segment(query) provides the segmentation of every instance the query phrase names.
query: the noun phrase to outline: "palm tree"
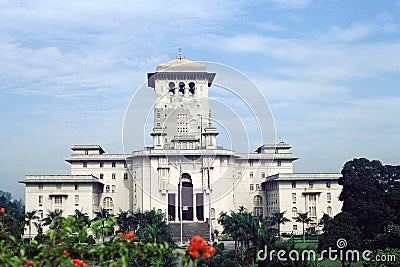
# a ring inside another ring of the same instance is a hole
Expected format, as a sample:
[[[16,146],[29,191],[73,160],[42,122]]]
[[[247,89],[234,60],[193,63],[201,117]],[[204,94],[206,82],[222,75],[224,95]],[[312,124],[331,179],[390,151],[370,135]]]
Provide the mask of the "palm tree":
[[[91,223],[91,222],[87,213],[84,213],[81,209],[81,211],[77,209],[76,208],[73,216],[74,217],[75,217],[78,222],[82,222],[83,223],[87,226],[89,227]]]
[[[36,210],[32,210],[32,211],[29,212],[29,211],[25,213],[25,225],[29,227],[29,238],[31,241],[31,223],[34,219],[35,220],[40,218],[36,215],[37,211]]]
[[[297,217],[296,218],[296,222],[301,222],[303,226],[303,243],[305,243],[305,235],[304,226],[307,222],[307,224],[312,221],[308,216],[308,212],[303,213],[299,212]]]
[[[101,228],[101,234],[103,243],[104,243],[105,235],[106,234],[113,231],[113,227],[112,225],[110,226],[106,225],[107,220],[115,217],[107,210],[101,207],[99,211],[95,212],[95,216],[92,221],[93,222],[97,221],[97,222],[101,224],[100,230]]]
[[[124,211],[120,209],[119,212],[118,216],[116,217],[118,226],[120,231],[125,233],[133,231],[135,232],[136,231],[139,224],[139,219],[137,218],[141,217],[137,214],[132,214],[131,212],[125,211]]]
[[[58,210],[52,211],[48,210],[48,214],[46,216],[43,220],[43,226],[46,226],[51,225],[51,224],[55,217],[60,216],[61,216],[63,211],[62,210]],[[56,224],[54,227],[55,229],[58,228]]]
[[[273,225],[276,224],[277,224],[278,228],[278,235],[280,235],[280,224],[285,224],[285,223],[290,221],[289,219],[284,216],[284,215],[286,211],[282,212],[281,213],[279,209],[276,210],[272,212],[271,220]]]

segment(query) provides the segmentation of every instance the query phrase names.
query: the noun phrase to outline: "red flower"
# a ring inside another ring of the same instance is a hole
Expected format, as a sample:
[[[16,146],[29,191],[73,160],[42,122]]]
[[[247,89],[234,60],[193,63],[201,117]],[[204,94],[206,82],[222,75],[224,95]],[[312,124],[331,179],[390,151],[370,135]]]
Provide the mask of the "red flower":
[[[203,254],[203,257],[207,259],[208,258],[214,255],[215,251],[215,247],[214,249],[213,246],[207,246],[202,250]]]
[[[25,267],[32,267],[34,263],[31,261],[26,263],[25,262]]]
[[[0,209],[0,213],[3,214],[5,213],[5,208],[3,207],[1,208]]]
[[[188,253],[192,256],[192,257],[196,259],[199,258],[199,254],[198,250],[193,250]]]
[[[66,250],[64,250],[63,253],[63,258],[67,258],[69,255],[68,251]]]
[[[124,238],[126,240],[133,240],[134,238],[134,234],[133,232],[129,232],[125,234],[125,233],[120,232],[119,235],[119,237]]]
[[[134,233],[132,232],[128,232],[130,233],[125,234],[124,238],[127,240],[133,240],[134,238]]]
[[[90,265],[85,264],[83,260],[77,259],[72,259],[71,262],[72,263],[74,267],[93,267]]]
[[[188,247],[189,253],[193,258],[197,259],[199,257],[199,253],[200,249],[204,258],[208,258],[214,255],[215,251],[215,249],[211,246],[207,246],[207,242],[199,236],[194,236],[191,241],[191,243]]]

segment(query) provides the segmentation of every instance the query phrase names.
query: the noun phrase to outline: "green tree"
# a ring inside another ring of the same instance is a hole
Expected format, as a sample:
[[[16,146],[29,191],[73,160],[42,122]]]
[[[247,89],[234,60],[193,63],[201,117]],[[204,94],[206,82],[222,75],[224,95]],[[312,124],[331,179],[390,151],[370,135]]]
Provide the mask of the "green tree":
[[[138,223],[137,235],[142,241],[147,242],[152,242],[161,243],[166,242],[173,246],[172,238],[169,232],[168,226],[166,222],[165,214],[155,211],[154,209],[150,211],[140,212],[141,211],[135,212],[133,216],[135,217]]]
[[[49,210],[46,216],[43,220],[43,226],[50,226],[50,229],[56,229],[58,228],[58,224],[52,225],[52,222],[56,217],[61,216],[63,211],[62,210],[58,210],[52,211]],[[56,228],[51,228],[54,227]]]
[[[124,233],[131,232],[135,232],[137,229],[139,224],[139,220],[137,214],[137,213],[132,214],[131,212],[127,211],[123,211],[120,209],[119,213],[116,218],[119,229],[119,231]]]
[[[36,215],[37,213],[36,209],[25,213],[25,225],[28,226],[29,236],[30,241],[31,239],[31,231],[32,221],[40,218]]]
[[[298,222],[302,223],[303,235],[303,243],[305,243],[305,224],[307,224],[312,221],[311,220],[308,216],[308,212],[303,213],[299,212],[297,217],[295,218],[296,220],[296,222]]]
[[[272,211],[272,215],[270,219],[271,219],[272,225],[275,225],[276,223],[277,227],[278,235],[280,235],[280,225],[290,221],[289,219],[284,216],[286,211],[282,212],[281,213],[279,209]]]
[[[114,216],[105,209],[101,208],[98,212],[95,213],[95,217],[92,221],[92,229],[98,239],[101,235],[102,241],[104,244],[106,234],[107,235],[111,235],[114,231],[114,227],[116,224],[116,220]]]
[[[361,233],[358,227],[357,219],[350,213],[345,212],[341,212],[329,221],[323,234],[320,236],[319,240],[318,251],[333,249],[334,250],[342,250],[344,256],[346,251],[351,250],[360,250],[362,240],[361,239]],[[342,257],[342,266],[345,267],[345,257]],[[339,259],[340,252],[338,251],[336,255]]]
[[[342,169],[342,176],[339,180],[339,184],[344,186],[339,199],[343,201],[342,211],[351,213],[356,218],[364,240],[372,240],[377,234],[382,233],[388,225],[399,222],[400,215],[400,166],[384,166],[377,160],[370,161],[364,158],[360,158],[347,162]]]
[[[83,212],[81,209],[81,211],[77,209],[75,209],[73,217],[74,216],[78,222],[84,222],[82,223],[89,227],[90,227],[91,223],[91,219],[90,221],[88,214]]]

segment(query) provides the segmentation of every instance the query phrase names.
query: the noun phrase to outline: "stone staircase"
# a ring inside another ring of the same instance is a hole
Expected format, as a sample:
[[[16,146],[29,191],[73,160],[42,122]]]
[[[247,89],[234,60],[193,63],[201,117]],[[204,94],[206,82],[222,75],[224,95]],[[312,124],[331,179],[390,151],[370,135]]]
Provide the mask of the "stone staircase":
[[[188,242],[188,237],[192,238],[193,236],[198,235],[208,241],[209,239],[209,227],[208,223],[202,222],[183,222],[183,242],[186,243]],[[180,223],[178,222],[173,222],[169,223],[169,230],[173,240],[176,242],[180,242]]]

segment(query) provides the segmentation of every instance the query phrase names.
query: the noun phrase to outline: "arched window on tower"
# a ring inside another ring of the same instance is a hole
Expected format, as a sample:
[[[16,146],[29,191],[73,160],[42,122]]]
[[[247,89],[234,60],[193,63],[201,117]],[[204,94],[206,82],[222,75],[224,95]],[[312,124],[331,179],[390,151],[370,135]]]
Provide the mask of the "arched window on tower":
[[[114,212],[114,208],[113,199],[110,197],[105,197],[103,200],[103,209],[107,210],[109,213],[113,213]]]
[[[255,206],[261,206],[262,204],[262,197],[260,195],[256,195],[253,199],[253,202]]]

